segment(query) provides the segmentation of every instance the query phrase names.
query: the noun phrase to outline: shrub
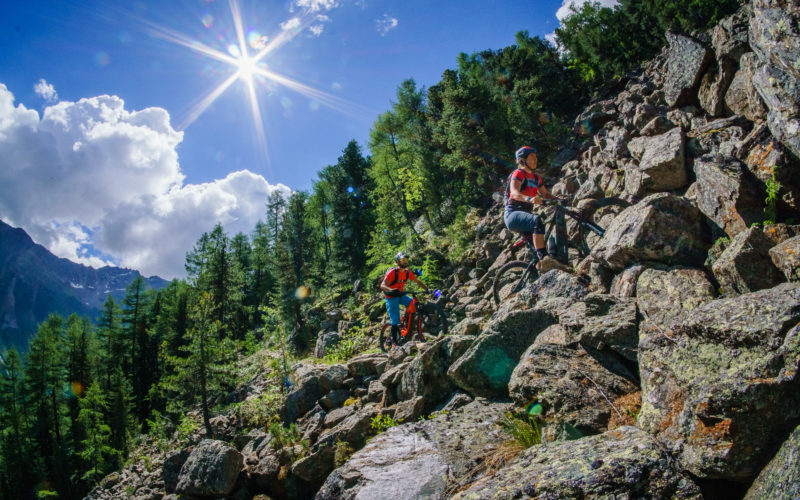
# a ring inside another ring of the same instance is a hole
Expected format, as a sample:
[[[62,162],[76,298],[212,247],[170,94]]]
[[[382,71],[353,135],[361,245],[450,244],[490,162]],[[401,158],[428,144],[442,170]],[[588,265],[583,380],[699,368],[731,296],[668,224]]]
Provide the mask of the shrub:
[[[396,426],[402,423],[404,419],[396,420],[391,417],[387,415],[378,415],[373,417],[371,421],[371,429],[377,434],[381,433],[387,430],[392,427]]]
[[[501,423],[503,430],[510,436],[512,441],[524,449],[542,443],[542,438],[540,424],[536,416],[523,412],[518,414],[506,413]]]
[[[345,361],[366,350],[370,347],[371,339],[367,334],[363,327],[355,326],[344,333],[338,344],[329,349],[323,360],[329,363],[336,363]]]

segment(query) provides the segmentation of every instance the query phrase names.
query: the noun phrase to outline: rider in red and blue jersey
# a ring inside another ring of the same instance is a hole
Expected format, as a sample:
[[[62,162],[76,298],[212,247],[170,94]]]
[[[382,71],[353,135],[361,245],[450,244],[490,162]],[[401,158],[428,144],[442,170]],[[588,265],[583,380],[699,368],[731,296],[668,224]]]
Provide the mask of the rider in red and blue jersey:
[[[411,298],[402,293],[407,282],[412,280],[418,283],[427,291],[428,287],[416,277],[414,273],[408,269],[408,265],[409,259],[408,255],[401,251],[395,257],[396,267],[391,268],[386,272],[379,288],[384,292],[387,311],[390,317],[391,329],[391,340],[393,344],[398,344],[399,334],[400,314],[399,309],[400,303],[406,308],[411,302]]]

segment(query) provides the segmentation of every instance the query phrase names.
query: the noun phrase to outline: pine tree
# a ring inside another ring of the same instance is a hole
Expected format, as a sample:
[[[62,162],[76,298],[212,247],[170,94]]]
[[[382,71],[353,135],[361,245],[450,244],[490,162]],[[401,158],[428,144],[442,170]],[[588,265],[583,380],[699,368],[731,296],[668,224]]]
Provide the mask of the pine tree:
[[[5,354],[4,360],[0,365],[0,456],[3,460],[0,464],[0,493],[3,498],[21,498],[29,485],[35,482],[31,471],[36,468],[31,459],[31,449],[29,423],[26,417],[26,400],[24,399],[23,370],[22,362],[16,349],[12,346]]]
[[[86,431],[86,438],[81,442],[82,450],[80,454],[86,465],[86,470],[81,479],[93,486],[108,473],[112,470],[116,463],[118,452],[111,445],[111,429],[105,422],[105,417],[108,412],[108,405],[101,389],[98,384],[94,384],[89,387],[84,396],[80,400],[80,409],[78,420]]]

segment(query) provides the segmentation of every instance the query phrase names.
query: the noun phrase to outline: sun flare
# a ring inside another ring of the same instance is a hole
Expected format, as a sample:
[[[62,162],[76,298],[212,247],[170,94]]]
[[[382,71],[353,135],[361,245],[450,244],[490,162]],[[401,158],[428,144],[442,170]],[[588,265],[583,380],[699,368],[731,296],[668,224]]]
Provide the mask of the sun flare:
[[[309,26],[316,18],[310,11],[300,17],[299,25],[294,25],[294,29],[283,31],[272,39],[253,30],[245,35],[243,19],[237,0],[229,0],[229,6],[236,33],[236,40],[231,40],[227,48],[227,53],[223,52],[173,30],[149,23],[154,35],[230,66],[235,71],[193,105],[187,116],[178,126],[178,130],[184,130],[190,125],[224,93],[236,80],[241,80],[245,85],[258,145],[268,166],[267,144],[257,91],[257,84],[268,81],[281,85],[316,101],[330,108],[348,115],[361,118],[370,115],[371,111],[340,98],[296,81],[270,70],[263,61],[266,56],[287,43]],[[203,24],[209,29],[212,23],[203,20]],[[249,47],[256,53],[251,57]]]

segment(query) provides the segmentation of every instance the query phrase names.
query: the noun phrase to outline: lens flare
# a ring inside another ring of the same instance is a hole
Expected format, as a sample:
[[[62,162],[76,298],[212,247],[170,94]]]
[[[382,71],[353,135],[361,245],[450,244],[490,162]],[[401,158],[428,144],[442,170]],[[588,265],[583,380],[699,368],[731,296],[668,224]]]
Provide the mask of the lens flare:
[[[302,300],[307,298],[310,294],[310,290],[307,286],[303,285],[302,285],[295,290],[295,296],[298,300]]]
[[[207,28],[211,28],[214,22],[214,18],[211,14],[207,13],[202,17],[201,21],[203,25]]]
[[[73,395],[77,397],[81,397],[82,396],[84,392],[84,388],[82,384],[78,381],[74,381],[70,383],[70,390]]]

